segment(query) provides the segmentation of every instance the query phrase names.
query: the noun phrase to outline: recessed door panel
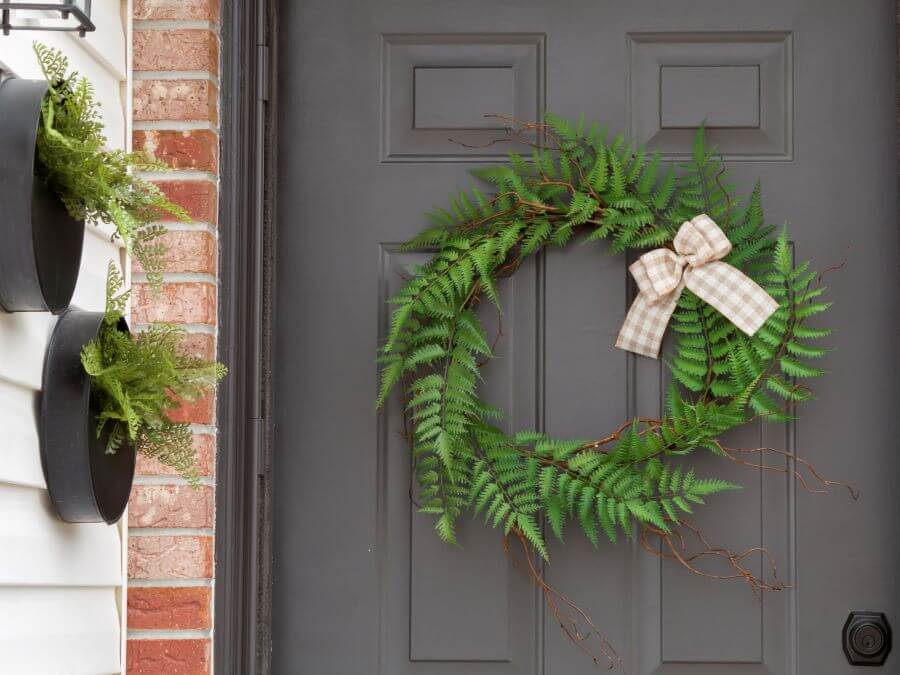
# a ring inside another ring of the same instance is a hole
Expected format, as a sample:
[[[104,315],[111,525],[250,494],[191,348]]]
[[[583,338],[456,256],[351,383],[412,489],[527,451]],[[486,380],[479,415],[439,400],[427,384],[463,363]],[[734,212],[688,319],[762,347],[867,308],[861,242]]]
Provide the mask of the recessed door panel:
[[[758,32],[750,30],[739,32],[671,32],[633,33],[628,36],[629,52],[630,128],[638,140],[672,158],[688,156],[694,131],[701,122],[706,122],[710,139],[729,160],[782,161],[791,159],[793,151],[793,35],[786,31]]]
[[[494,143],[507,123],[491,114],[507,115],[530,121],[538,120],[544,108],[544,37],[543,33],[515,34],[500,32],[463,34],[387,34],[382,36],[382,160],[388,162],[409,162],[496,161],[507,154],[503,144]]]
[[[380,491],[384,496],[383,508],[378,515],[384,530],[383,556],[390,561],[381,578],[385,617],[381,625],[383,644],[379,665],[383,673],[451,673],[464,666],[468,672],[480,674],[536,672],[531,644],[536,629],[532,587],[510,565],[498,535],[470,516],[460,519],[458,533],[461,547],[448,547],[436,538],[432,521],[416,512],[416,488],[411,482],[408,447],[402,437],[403,429],[399,406],[395,400],[388,406],[379,454]],[[521,270],[521,279],[502,288],[501,298],[505,311],[502,317],[489,307],[481,308],[482,321],[496,344],[496,357],[485,369],[485,399],[505,410],[532,409],[530,392],[517,390],[520,380],[535,371],[534,337],[536,330],[537,298],[533,291],[534,268]],[[400,252],[395,245],[383,247],[380,285],[385,298],[397,292],[416,266],[428,261],[429,252]],[[388,326],[390,306],[380,302],[382,327]],[[522,424],[534,426],[533,419]]]

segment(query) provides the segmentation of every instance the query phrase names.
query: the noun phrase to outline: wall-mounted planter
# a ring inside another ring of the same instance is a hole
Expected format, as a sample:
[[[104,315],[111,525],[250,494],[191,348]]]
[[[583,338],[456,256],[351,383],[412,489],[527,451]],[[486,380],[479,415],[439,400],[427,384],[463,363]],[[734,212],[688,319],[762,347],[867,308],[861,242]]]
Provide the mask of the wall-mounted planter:
[[[34,175],[37,130],[40,123],[41,104],[48,88],[45,81],[8,78],[0,82],[0,304],[7,312],[26,311],[48,311],[59,313],[68,308],[78,276],[84,237],[84,223],[77,221],[70,216],[59,198]]]
[[[121,516],[128,501],[135,469],[135,448],[125,443],[113,454],[106,454],[106,439],[96,436],[95,410],[91,406],[91,377],[85,373],[80,360],[80,353],[84,345],[97,336],[104,314],[71,309],[61,316],[51,338],[44,364],[40,427],[41,456],[50,497],[61,519],[70,522],[116,522]],[[119,323],[119,330],[129,332],[124,320]]]

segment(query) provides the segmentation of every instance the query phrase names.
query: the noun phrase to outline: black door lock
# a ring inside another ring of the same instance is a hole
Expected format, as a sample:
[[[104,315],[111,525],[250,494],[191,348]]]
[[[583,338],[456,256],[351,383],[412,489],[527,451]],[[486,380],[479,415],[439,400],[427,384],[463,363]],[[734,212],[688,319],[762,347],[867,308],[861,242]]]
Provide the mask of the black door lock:
[[[867,611],[852,611],[848,617],[843,628],[842,646],[849,663],[858,666],[879,666],[883,665],[891,649],[891,629],[884,613]]]

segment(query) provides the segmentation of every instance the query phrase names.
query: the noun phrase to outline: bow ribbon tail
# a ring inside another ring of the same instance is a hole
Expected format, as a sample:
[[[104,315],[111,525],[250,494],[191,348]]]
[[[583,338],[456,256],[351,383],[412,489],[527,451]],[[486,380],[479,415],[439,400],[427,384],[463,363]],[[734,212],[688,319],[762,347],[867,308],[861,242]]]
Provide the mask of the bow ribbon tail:
[[[685,271],[684,280],[685,286],[702,300],[711,305],[743,332],[750,336],[755,334],[779,307],[778,303],[761,287],[735,267],[721,261],[713,261],[701,267],[691,268]]]
[[[676,289],[661,297],[657,296],[652,290],[641,291],[632,303],[618,336],[615,345],[618,348],[652,358],[658,358],[660,347],[670,318],[675,309],[683,287],[683,282]]]

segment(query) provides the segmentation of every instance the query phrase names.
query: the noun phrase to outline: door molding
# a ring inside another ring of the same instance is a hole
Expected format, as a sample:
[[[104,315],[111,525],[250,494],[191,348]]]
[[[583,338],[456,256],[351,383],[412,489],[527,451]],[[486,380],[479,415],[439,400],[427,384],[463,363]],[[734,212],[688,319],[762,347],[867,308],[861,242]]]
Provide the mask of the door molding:
[[[220,387],[217,404],[218,440],[216,470],[215,592],[214,605],[214,671],[218,674],[248,675],[267,671],[268,636],[268,603],[271,587],[268,556],[267,497],[270,491],[267,467],[269,306],[267,224],[268,219],[266,179],[273,174],[267,170],[270,126],[268,37],[270,25],[270,0],[221,0],[221,108],[219,221],[219,270],[220,274],[218,354],[231,371]]]

